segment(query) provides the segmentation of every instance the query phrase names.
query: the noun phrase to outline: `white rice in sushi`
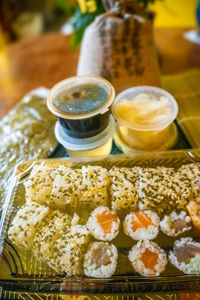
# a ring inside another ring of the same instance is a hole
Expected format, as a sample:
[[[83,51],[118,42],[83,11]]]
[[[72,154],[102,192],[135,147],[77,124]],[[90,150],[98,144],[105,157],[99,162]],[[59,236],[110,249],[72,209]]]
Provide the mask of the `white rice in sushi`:
[[[83,268],[84,266],[84,274],[87,276],[97,278],[108,278],[112,276],[115,272],[116,270],[118,257],[118,253],[117,248],[112,244],[107,243],[109,242],[94,242],[89,245],[87,253],[85,254]]]
[[[135,271],[144,276],[158,276],[165,270],[167,263],[167,257],[163,249],[160,248],[156,243],[149,241],[139,241],[136,245],[135,244],[129,252],[129,253],[128,257]]]
[[[72,225],[69,231],[65,233],[54,243],[53,252],[54,252],[51,258],[47,263],[52,268],[59,274],[63,274],[65,273],[69,276],[76,276],[83,275],[83,259],[89,239],[89,232],[85,225],[80,225]],[[74,222],[72,219],[72,223]]]
[[[41,205],[35,202],[30,201],[21,207],[12,221],[11,225],[8,231],[8,237],[11,242],[17,246],[21,248],[28,249],[30,249],[32,245],[33,239],[36,233],[37,228],[43,219],[45,218],[49,211],[49,208],[43,205]]]
[[[187,178],[189,182],[188,185],[191,191],[191,196],[194,197],[194,198],[199,196],[200,194],[200,163],[196,163],[198,162],[189,164],[185,165],[182,165],[178,170],[178,174],[179,172],[182,177],[186,177]]]
[[[26,201],[33,201],[53,207],[62,209],[67,205],[74,208],[77,205],[89,206],[93,208],[99,205],[107,205],[108,197],[108,191],[110,184],[110,179],[108,175],[108,171],[106,169],[99,166],[84,166],[80,169],[73,169],[62,165],[57,168],[52,168],[41,165],[35,165],[33,168],[27,181],[24,183],[26,191]]]
[[[169,258],[172,264],[178,269],[186,274],[200,274],[200,243],[196,242],[191,238],[180,238],[182,239],[176,241],[175,243],[172,251],[170,251]]]
[[[79,204],[88,205],[93,208],[102,205],[107,205],[108,199],[108,191],[110,184],[110,180],[109,175],[107,169],[103,168],[99,166],[82,166],[81,172],[82,176],[82,182],[76,187],[78,188],[80,193],[79,195],[79,199],[78,200]]]
[[[140,210],[154,210],[158,212],[158,213],[162,213],[166,208],[172,204],[171,197],[171,193],[173,192],[171,188],[173,179],[175,172],[173,168],[157,167],[155,168],[145,168],[141,169],[140,174],[140,179],[138,185],[138,191],[139,199],[138,206]]]
[[[53,248],[56,241],[57,240],[65,233],[63,232],[69,231],[71,223],[71,217],[65,213],[65,214],[59,211],[60,210],[55,210],[54,212],[49,215],[41,222],[39,227],[34,238],[33,243],[34,247],[33,248],[33,252],[35,256],[36,257],[42,261],[46,261],[50,259],[53,255]]]
[[[180,211],[182,212],[177,213],[174,211],[169,215],[165,216],[161,222],[160,223],[161,230],[167,235],[170,236],[177,236],[191,229],[191,220],[190,216],[187,215],[185,211]]]
[[[138,202],[137,184],[139,179],[139,172],[140,168],[139,167],[131,168],[121,168],[115,167],[109,170],[109,174],[111,179],[111,187],[110,191],[111,195],[111,205],[113,210],[117,211],[135,209],[137,208]]]
[[[87,223],[87,227],[90,232],[90,234],[94,237],[99,240],[108,241],[110,241],[116,237],[119,232],[120,219],[118,217],[115,212],[104,206],[99,206],[92,212],[89,218]]]
[[[125,218],[123,225],[124,230],[125,234],[126,234],[135,240],[149,240],[154,239],[158,235],[159,229],[160,218],[159,217],[155,212],[148,210],[144,210],[146,211],[140,211],[130,212]]]
[[[53,181],[53,177],[52,179],[51,172],[55,169],[46,166],[40,165],[35,165],[33,168],[27,181],[24,182],[25,187],[26,191],[26,201],[33,201],[37,202],[41,204],[47,205],[47,206],[51,204],[50,198],[52,189]]]
[[[52,177],[54,178],[52,186],[51,199],[51,205],[53,205],[58,208],[62,208],[66,206],[66,205],[70,205],[70,207],[75,207],[79,198],[79,187],[82,181],[81,177],[81,173],[80,169],[74,169],[67,167],[61,165],[61,166],[52,172]]]

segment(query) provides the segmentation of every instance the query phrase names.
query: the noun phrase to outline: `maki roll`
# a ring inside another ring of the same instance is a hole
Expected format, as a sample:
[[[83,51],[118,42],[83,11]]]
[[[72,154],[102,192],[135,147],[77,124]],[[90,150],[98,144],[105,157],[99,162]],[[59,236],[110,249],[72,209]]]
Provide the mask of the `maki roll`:
[[[53,243],[52,255],[50,260],[47,261],[47,264],[58,274],[62,274],[66,273],[68,277],[69,276],[76,276],[83,275],[83,260],[86,249],[90,239],[89,232],[85,225],[77,224],[73,221],[74,217],[79,222],[78,216],[74,216],[71,223],[72,224],[71,228],[62,234],[62,236]],[[73,225],[74,222],[77,225]]]
[[[117,248],[112,244],[107,243],[109,242],[94,242],[89,245],[87,253],[85,254],[83,268],[84,266],[84,274],[91,277],[98,278],[108,278],[112,276],[115,272],[116,270],[118,257],[118,253]]]
[[[185,232],[185,231],[189,231],[191,228],[191,218],[187,215],[185,211],[181,211],[181,212],[177,214],[177,213],[173,211],[171,214],[164,217],[160,224],[161,229],[166,235],[174,237],[179,235]]]
[[[66,213],[62,213],[62,212],[58,210],[55,210],[52,212],[44,219],[42,221],[39,225],[39,227],[33,240],[33,246],[34,244],[33,250],[32,248],[33,253],[38,260],[45,261],[49,261],[54,254],[54,248],[53,250],[54,245],[58,239],[62,236],[65,231],[70,230],[71,221],[71,217]]]
[[[38,228],[40,224],[45,218],[48,214],[50,209],[46,206],[42,205],[33,201],[29,201],[20,208],[12,221],[11,225],[8,231],[8,237],[11,242],[18,247],[23,249],[30,250],[33,245],[33,240]]]
[[[180,174],[188,179],[189,185],[191,192],[191,196],[194,197],[194,198],[199,196],[200,192],[200,163],[194,162],[196,163],[194,163],[183,165],[178,169],[178,171]]]
[[[200,198],[197,198],[196,201],[192,200],[188,203],[187,208],[190,216],[195,227],[200,230]]]
[[[170,251],[169,258],[172,264],[178,269],[186,274],[200,274],[200,243],[196,242],[191,238],[180,238],[182,239],[176,241],[173,247],[173,251]]]
[[[109,175],[111,179],[110,196],[111,194],[111,205],[113,210],[117,211],[128,210],[132,210],[137,209],[138,201],[137,184],[139,180],[139,173],[140,169],[139,167],[129,168],[124,168],[113,167],[113,168],[109,170]]]
[[[80,198],[78,186],[79,187],[81,183],[81,173],[79,169],[74,169],[61,165],[56,169],[56,170],[52,172],[53,182],[51,196],[51,203],[50,201],[51,206],[53,206],[61,209],[66,207],[67,206],[72,207],[76,207],[79,198]]]
[[[129,236],[135,240],[149,240],[154,239],[158,235],[159,227],[160,220],[158,215],[156,213],[149,210],[145,210],[147,211],[137,211],[129,213],[125,218],[124,223],[123,225],[125,234],[129,235]]]
[[[108,207],[103,206],[99,206],[92,212],[90,217],[89,218],[87,223],[87,227],[91,235],[95,237],[96,239],[106,241],[110,241],[116,237],[119,231],[120,220],[119,219],[115,212],[110,210]]]
[[[35,165],[32,169],[29,177],[24,183],[25,188],[26,192],[26,202],[30,202],[34,201],[44,205],[50,206],[48,205],[52,202],[50,200],[53,182],[52,172],[56,169],[48,167],[41,164],[42,165]]]
[[[174,177],[175,171],[173,168],[157,167],[155,168],[143,168],[140,173],[140,178],[138,186],[138,195],[139,197],[138,206],[140,210],[155,210],[159,213],[163,213],[172,202],[172,189],[171,191],[172,180]]]
[[[82,166],[81,173],[81,183],[76,187],[79,191],[79,196],[78,203],[89,207],[94,208],[101,205],[107,205],[108,201],[108,190],[110,186],[110,180],[108,170],[99,166],[93,166],[87,165],[89,166]]]
[[[159,276],[161,272],[163,272],[164,271],[167,264],[167,257],[163,249],[160,248],[156,243],[149,241],[139,241],[136,245],[135,244],[129,252],[129,253],[128,257],[135,271],[144,276]]]

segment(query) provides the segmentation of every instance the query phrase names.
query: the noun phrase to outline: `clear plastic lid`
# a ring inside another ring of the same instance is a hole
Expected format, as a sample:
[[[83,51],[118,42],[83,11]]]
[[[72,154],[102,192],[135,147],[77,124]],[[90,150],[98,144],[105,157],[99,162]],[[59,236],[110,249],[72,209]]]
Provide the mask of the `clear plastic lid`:
[[[51,90],[48,97],[47,101],[47,105],[50,111],[57,116],[62,118],[69,119],[82,119],[94,116],[98,114],[104,114],[112,103],[115,97],[115,91],[112,85],[106,80],[100,77],[94,76],[75,76],[64,80],[56,84]]]
[[[200,149],[190,149],[179,151],[151,152],[140,152],[129,154],[74,158],[56,158],[28,161],[24,161],[17,165],[7,190],[7,195],[0,223],[0,252],[12,277],[10,281],[2,280],[0,285],[15,292],[49,293],[58,293],[62,291],[62,296],[71,294],[92,296],[99,293],[108,295],[112,294],[114,299],[121,295],[152,293],[173,291],[198,290],[200,275],[200,243],[199,239],[200,221],[198,214],[200,206],[198,181],[200,183]],[[96,273],[100,267],[100,273]]]
[[[57,121],[55,128],[55,134],[56,138],[60,144],[61,144],[67,149],[73,151],[82,151],[94,149],[99,147],[106,143],[108,139],[112,138],[114,133],[115,127],[115,122],[112,116],[110,116],[110,120],[108,124],[108,125],[104,131],[97,135],[89,138],[75,138],[68,135],[63,129],[61,125]]]
[[[115,118],[120,124],[128,128],[141,131],[161,130],[165,128],[174,121],[177,115],[178,111],[178,107],[176,102],[173,96],[164,90],[156,87],[146,86],[140,86],[128,89],[124,91],[118,95],[113,103],[112,107],[112,111]]]

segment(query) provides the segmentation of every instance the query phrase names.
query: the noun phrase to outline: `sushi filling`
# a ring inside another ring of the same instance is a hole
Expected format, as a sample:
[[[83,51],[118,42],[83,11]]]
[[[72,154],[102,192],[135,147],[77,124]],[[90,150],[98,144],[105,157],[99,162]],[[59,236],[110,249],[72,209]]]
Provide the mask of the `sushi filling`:
[[[112,231],[113,223],[113,222],[116,223],[118,222],[118,217],[114,213],[110,212],[111,213],[104,211],[100,214],[98,214],[97,213],[96,218],[98,222],[105,234],[110,233]]]
[[[200,229],[200,198],[197,198],[196,201],[190,201],[188,205],[187,206],[188,211],[194,225],[196,227],[199,229]]]
[[[182,211],[178,214],[176,212],[172,212],[169,216],[165,216],[163,220],[160,222],[160,226],[162,231],[169,236],[177,236],[191,229],[191,218],[188,216],[187,216],[186,212]]]
[[[110,244],[106,242],[94,242],[89,245],[89,247],[87,253],[85,254],[83,268],[84,266],[84,274],[91,277],[98,278],[108,278],[112,276],[115,272],[117,264],[118,254],[117,248],[112,244]]]
[[[133,246],[128,256],[131,263],[135,271],[144,276],[156,276],[160,275],[160,273],[164,271],[167,264],[167,260],[166,255],[163,249],[162,249],[155,243],[148,241],[140,241],[136,244],[138,245]]]
[[[172,251],[170,253],[169,257],[173,265],[175,265],[178,269],[182,271],[186,274],[200,274],[200,243],[195,242],[190,238],[183,238],[179,241],[176,241]]]
[[[190,263],[191,259],[192,259],[197,256],[200,256],[200,247],[197,247],[197,246],[190,243],[186,244],[185,244],[179,247],[177,246],[174,247],[173,251],[175,256],[176,256],[179,263],[183,263],[182,262],[186,264]]]
[[[157,266],[158,260],[158,254],[154,252],[152,252],[148,249],[146,249],[144,253],[142,253],[141,257],[141,261],[142,261],[145,267],[145,268],[150,269],[156,270],[155,269],[156,264]]]
[[[111,260],[109,255],[110,251],[109,250],[109,246],[107,245],[102,248],[100,248],[94,249],[92,255],[91,260],[91,264],[94,264],[96,266],[95,269],[99,268],[102,265],[106,266],[107,265],[111,263]]]
[[[124,232],[128,235],[135,240],[150,240],[156,238],[156,237],[158,233],[158,228],[160,220],[158,216],[155,212],[149,210],[147,211],[140,211],[132,212],[126,216],[124,223]]]
[[[97,239],[100,240],[106,241],[110,241],[115,238],[119,231],[119,227],[120,221],[118,217],[114,211],[109,211],[111,210],[107,207],[101,206],[95,209],[91,214],[91,215],[88,220],[87,225],[88,230],[89,230],[91,235]]]

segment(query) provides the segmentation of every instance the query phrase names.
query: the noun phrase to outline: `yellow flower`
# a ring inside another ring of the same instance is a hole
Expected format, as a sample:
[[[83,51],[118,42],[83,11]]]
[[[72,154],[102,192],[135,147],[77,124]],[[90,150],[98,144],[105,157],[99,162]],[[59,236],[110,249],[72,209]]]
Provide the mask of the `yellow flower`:
[[[78,1],[80,8],[81,12],[84,13],[92,13],[96,11],[97,9],[97,5],[95,0],[78,0]]]

